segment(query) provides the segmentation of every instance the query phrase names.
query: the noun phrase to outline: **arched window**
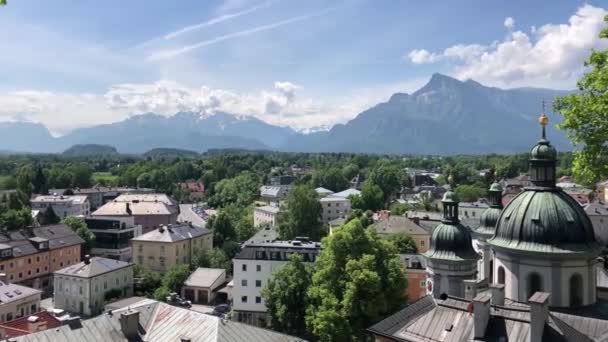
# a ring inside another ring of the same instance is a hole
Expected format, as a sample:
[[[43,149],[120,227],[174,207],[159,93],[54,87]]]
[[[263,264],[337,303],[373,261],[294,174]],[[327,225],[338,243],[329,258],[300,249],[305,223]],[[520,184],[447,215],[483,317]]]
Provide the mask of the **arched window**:
[[[541,291],[543,287],[542,280],[541,276],[537,273],[532,273],[528,275],[527,283],[528,295],[527,299],[528,298],[529,298],[535,293]]]
[[[498,281],[497,279],[498,284],[505,284],[505,271],[503,267],[504,266],[499,266],[498,269]]]
[[[578,306],[582,305],[583,299],[583,295],[582,276],[579,274],[575,274],[570,277],[569,283],[570,289],[570,306]]]

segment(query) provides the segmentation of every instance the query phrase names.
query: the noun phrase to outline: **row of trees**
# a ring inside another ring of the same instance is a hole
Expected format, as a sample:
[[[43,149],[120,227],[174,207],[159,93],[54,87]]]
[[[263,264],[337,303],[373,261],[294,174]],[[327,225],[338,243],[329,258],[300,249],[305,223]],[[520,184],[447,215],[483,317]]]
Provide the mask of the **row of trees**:
[[[314,265],[304,263],[300,255],[292,255],[289,262],[275,273],[262,292],[271,318],[272,329],[312,340],[327,341],[365,341],[364,331],[370,324],[394,312],[403,306],[406,301],[405,291],[407,284],[402,266],[399,260],[397,247],[391,241],[379,238],[373,230],[366,230],[358,219],[354,219],[323,240],[323,248]]]

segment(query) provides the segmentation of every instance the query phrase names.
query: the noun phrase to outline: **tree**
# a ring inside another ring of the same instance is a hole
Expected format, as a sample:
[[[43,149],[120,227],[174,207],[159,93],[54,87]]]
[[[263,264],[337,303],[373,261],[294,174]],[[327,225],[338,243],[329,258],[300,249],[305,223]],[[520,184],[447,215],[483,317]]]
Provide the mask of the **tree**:
[[[486,195],[486,191],[485,189],[475,185],[460,185],[455,188],[455,191],[458,195],[461,200],[465,202],[473,202]]]
[[[192,263],[193,268],[197,268],[201,267],[206,268],[220,268],[228,270],[231,269],[232,264],[231,260],[223,250],[219,248],[214,248],[210,251],[198,249],[194,252]]]
[[[154,186],[151,173],[145,172],[140,174],[137,178],[137,187],[142,188],[154,188]]]
[[[171,292],[167,287],[161,286],[154,291],[153,295],[154,299],[158,300],[159,301],[166,301],[166,298],[169,296]]]
[[[414,240],[411,236],[404,233],[399,233],[390,236],[389,241],[393,243],[397,249],[401,254],[413,254],[417,253],[417,247]]]
[[[4,227],[9,230],[14,230],[24,228],[32,224],[32,220],[31,211],[29,207],[24,208],[19,210],[11,209],[4,212],[0,215],[0,224]]]
[[[379,238],[374,231],[364,229],[359,220],[354,219],[323,240],[323,248],[318,258],[308,293],[310,302],[307,310],[306,319],[308,330],[321,341],[364,341],[366,328],[372,323],[394,312],[404,305],[406,300],[404,292],[407,285],[403,269],[394,245],[388,241]]]
[[[214,234],[214,246],[222,246],[226,241],[235,240],[236,238],[236,232],[232,221],[226,212],[221,209],[219,213],[216,217],[212,217],[208,222],[209,228],[213,230]]]
[[[153,272],[145,267],[136,264],[134,267],[134,277],[140,280],[135,284],[136,290],[139,294],[149,297],[153,296],[156,289],[158,289],[161,285],[162,279],[161,274],[157,272]]]
[[[250,206],[241,211],[241,216],[238,221],[235,228],[238,241],[245,241],[249,239],[257,232],[257,228],[254,227],[253,222],[253,207]]]
[[[301,255],[297,254],[293,254],[285,265],[274,273],[266,285],[262,292],[268,312],[271,318],[270,323],[272,328],[277,331],[306,338],[307,334],[305,316],[306,318],[306,309],[308,305],[307,294],[308,289],[311,282],[312,272],[310,265],[305,264]]]
[[[33,192],[37,194],[47,194],[48,192],[48,186],[46,177],[41,167],[39,166],[38,166],[35,173],[34,177],[32,181],[33,188]]]
[[[566,131],[573,144],[579,148],[575,153],[573,170],[577,180],[589,184],[608,178],[608,127],[608,84],[608,49],[601,51],[592,51],[590,57],[583,63],[588,70],[577,83],[579,91],[563,97],[558,97],[554,103],[553,109],[563,115],[563,122],[557,126]],[[608,26],[600,32],[600,38],[608,39]],[[608,15],[603,19],[608,25]]]
[[[232,204],[239,206],[245,206],[249,205],[254,201],[258,194],[259,187],[259,183],[256,175],[250,172],[245,172],[235,177],[222,180],[215,185],[214,190],[214,195],[210,202],[214,205],[222,207]]]
[[[321,238],[322,233],[321,214],[322,209],[316,192],[312,187],[304,185],[300,185],[294,187],[290,192],[287,199],[287,210],[283,218],[279,224],[279,234],[282,240],[291,240],[298,236],[306,236],[316,241]]]
[[[399,191],[401,186],[400,173],[399,168],[395,165],[390,164],[386,163],[382,163],[371,172],[368,180],[372,183],[380,187],[384,195],[384,200],[385,202],[389,199],[391,195]]]
[[[92,184],[92,171],[90,167],[87,163],[80,163],[75,165],[70,166],[67,170],[71,175],[71,187],[76,188],[89,188]]]
[[[162,279],[162,287],[166,288],[171,292],[175,292],[180,293],[182,287],[184,283],[190,275],[189,265],[183,264],[175,265],[170,268],[165,273]]]
[[[95,236],[89,229],[83,218],[73,216],[69,216],[64,218],[62,222],[68,226],[80,237],[85,241],[84,246],[84,253],[86,254],[90,253],[93,244],[95,240]]]
[[[56,214],[51,204],[44,212],[43,215],[42,224],[48,225],[49,224],[56,224],[60,222],[61,220]]]
[[[32,182],[33,174],[30,166],[25,166],[18,170],[16,178],[17,182],[17,193],[19,200],[23,206],[29,206],[30,202],[30,197],[31,199],[33,189]]]
[[[360,195],[352,196],[351,199],[351,204],[352,208],[359,209],[366,211],[366,210],[377,211],[384,207],[384,195],[382,189],[377,185],[370,181],[366,181],[363,185],[362,190]]]
[[[330,168],[317,171],[313,176],[313,182],[316,187],[322,187],[326,188],[335,192],[341,191],[349,187],[349,179],[346,178],[340,169],[336,168]]]

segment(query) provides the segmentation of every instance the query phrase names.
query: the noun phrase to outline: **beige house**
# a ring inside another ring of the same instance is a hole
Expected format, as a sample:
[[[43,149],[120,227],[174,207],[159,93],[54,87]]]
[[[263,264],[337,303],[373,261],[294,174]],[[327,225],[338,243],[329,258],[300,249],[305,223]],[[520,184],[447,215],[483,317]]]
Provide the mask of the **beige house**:
[[[432,231],[419,225],[417,218],[410,218],[403,216],[394,216],[390,215],[383,218],[369,227],[370,229],[374,229],[379,236],[386,237],[397,234],[405,234],[411,236],[415,242],[418,253],[425,253],[429,248],[431,239]]]
[[[40,302],[42,291],[16,284],[6,282],[6,276],[2,273],[0,277],[0,322],[10,321],[17,318],[28,316],[40,311]]]
[[[194,252],[198,249],[211,250],[213,246],[213,235],[210,230],[187,224],[181,224],[179,225],[164,225],[152,231],[132,239],[133,262],[137,264],[148,268],[154,271],[163,272],[167,270],[172,266],[180,264],[190,264]]]
[[[108,217],[113,218],[134,217],[134,225],[141,225],[144,233],[154,230],[161,226],[176,223],[178,215],[178,210],[161,201],[151,202],[143,202],[135,200],[134,202],[123,202],[115,200],[107,203],[92,213],[91,216],[96,217]]]
[[[194,303],[206,304],[210,304],[214,302],[216,295],[216,291],[226,283],[226,272],[224,269],[206,268],[197,268],[188,278],[184,283],[182,290],[182,296]]]

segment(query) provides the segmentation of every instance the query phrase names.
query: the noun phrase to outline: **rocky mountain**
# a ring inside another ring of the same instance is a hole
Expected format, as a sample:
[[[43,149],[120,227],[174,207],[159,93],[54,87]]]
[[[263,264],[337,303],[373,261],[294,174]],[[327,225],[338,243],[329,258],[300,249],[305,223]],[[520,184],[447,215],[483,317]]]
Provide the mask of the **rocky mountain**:
[[[540,135],[540,129],[536,121],[541,110],[541,100],[550,101],[558,95],[564,95],[569,92],[534,88],[502,89],[484,86],[472,80],[462,81],[440,74],[434,74],[426,85],[412,94],[399,93],[392,95],[388,101],[377,105],[361,113],[346,124],[337,125],[327,132],[314,133],[292,142],[286,149],[297,151],[349,152],[415,154],[454,154],[509,153],[526,151]],[[559,131],[552,126],[547,128],[550,140],[561,149],[572,149],[563,131]],[[553,125],[560,119],[558,115],[550,115]]]
[[[71,147],[64,151],[62,154],[66,156],[76,157],[77,156],[102,156],[117,155],[118,153],[115,147],[109,145],[89,144],[79,144]]]
[[[343,152],[417,154],[467,154],[524,152],[539,136],[540,130],[536,121],[540,112],[542,99],[549,102],[555,97],[569,92],[546,89],[530,88],[502,89],[484,86],[472,80],[462,81],[440,74],[434,74],[426,85],[412,94],[398,93],[391,96],[389,100],[366,110],[347,123],[336,125],[328,131],[305,134],[297,133],[289,128],[273,126],[251,116],[236,115],[225,113],[205,114],[184,111],[169,117],[152,113],[136,115],[120,122],[77,129],[62,137],[54,138],[43,125],[23,122],[0,123],[0,150],[27,152],[60,152],[71,146],[81,144],[112,144],[120,153],[141,153],[158,148],[189,150],[198,153],[210,150],[235,149],[322,152]],[[549,139],[561,150],[572,148],[564,133],[552,126],[548,130]],[[559,115],[549,115],[553,125],[559,121]]]

